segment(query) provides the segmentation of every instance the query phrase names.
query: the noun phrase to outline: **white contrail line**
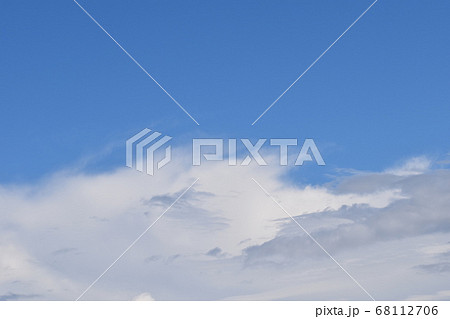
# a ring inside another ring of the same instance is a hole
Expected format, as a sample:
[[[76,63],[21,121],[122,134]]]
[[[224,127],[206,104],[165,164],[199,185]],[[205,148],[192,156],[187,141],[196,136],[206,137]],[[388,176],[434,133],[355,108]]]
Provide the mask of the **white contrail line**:
[[[149,77],[156,83],[173,102],[175,102],[178,107],[185,113],[198,125],[200,125],[199,124],[195,118],[174,98],[147,70],[132,56],[118,43],[113,36],[104,29],[93,17],[90,13],[75,0],[73,0],[90,19],[113,40],[116,44],[134,63]]]
[[[376,301],[375,300],[371,294],[341,265],[323,246],[304,228],[301,224],[297,222],[289,212],[277,201],[275,199],[266,189],[262,187],[262,185],[253,178],[251,179],[262,189],[264,193],[268,196],[287,214],[305,233],[317,246],[321,248],[321,250],[339,266],[348,276],[350,278],[374,301]]]
[[[134,246],[158,221],[160,219],[164,216],[166,212],[170,210],[175,203],[200,179],[198,177],[188,188],[181,193],[163,213],[149,226],[122,252],[120,256],[115,259],[113,263],[102,272],[83,292],[76,300],[77,301],[78,301],[97,283],[115,264]]]
[[[270,105],[270,106],[266,108],[262,114],[251,124],[252,126],[267,112],[295,85],[315,64],[336,44],[364,15],[373,7],[378,0],[375,0],[350,26],[324,51],[297,79]]]

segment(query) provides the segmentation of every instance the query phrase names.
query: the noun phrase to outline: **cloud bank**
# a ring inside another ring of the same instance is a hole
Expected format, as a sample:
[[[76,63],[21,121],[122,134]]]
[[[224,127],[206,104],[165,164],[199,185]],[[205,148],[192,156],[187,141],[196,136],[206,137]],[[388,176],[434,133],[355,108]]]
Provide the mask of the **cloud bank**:
[[[319,242],[377,299],[412,299],[422,296],[448,299],[450,252],[450,170],[432,169],[430,161],[422,156],[382,172],[356,173],[351,176],[337,178],[327,185],[297,185],[284,179],[286,172],[278,167],[230,167],[217,163],[194,168],[175,162],[151,177],[125,168],[99,174],[88,174],[81,172],[60,172],[35,184],[0,186],[1,219],[0,224],[0,300],[74,300],[196,179],[201,178],[83,298],[90,300],[208,300],[212,299],[253,300],[367,299],[367,295],[253,182],[254,177]]]

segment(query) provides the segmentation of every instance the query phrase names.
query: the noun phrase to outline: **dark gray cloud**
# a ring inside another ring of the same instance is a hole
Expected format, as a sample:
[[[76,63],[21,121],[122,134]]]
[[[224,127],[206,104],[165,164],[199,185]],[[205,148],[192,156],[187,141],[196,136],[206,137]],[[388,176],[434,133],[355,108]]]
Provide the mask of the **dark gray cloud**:
[[[172,204],[175,200],[177,198],[181,195],[182,191],[173,194],[169,194],[157,195],[152,197],[148,200],[143,200],[143,203],[150,206],[156,205],[159,206],[166,207]],[[180,198],[177,204],[186,203],[190,203],[193,201],[198,201],[209,197],[213,197],[215,195],[209,192],[199,191],[193,189],[191,192],[187,193]]]
[[[0,295],[0,301],[11,301],[26,300],[35,299],[40,296],[38,295],[19,294],[13,293],[6,293],[8,294]]]
[[[172,208],[170,214],[164,217],[181,221],[188,221],[190,226],[194,225],[194,226],[206,228],[213,230],[219,230],[227,228],[229,222],[226,218],[218,216],[210,211],[196,207],[196,204],[201,201],[205,201],[214,196],[214,194],[208,192],[198,191],[194,189],[187,193],[181,198],[180,198]],[[149,200],[142,201],[151,209],[155,207],[164,208],[164,209],[172,205],[182,192],[181,191],[173,194],[166,194],[154,196]],[[150,211],[143,214],[149,215]]]
[[[450,233],[450,197],[448,191],[450,187],[450,171],[435,171],[426,174],[402,177],[386,175],[376,175],[377,184],[372,182],[371,176],[366,176],[372,186],[371,192],[387,187],[401,189],[403,195],[407,198],[396,201],[384,208],[376,208],[360,205],[346,206],[336,211],[328,211],[296,217],[297,221],[320,243],[332,254],[345,250],[350,250],[365,245],[371,245],[377,242],[394,240],[434,233]],[[284,228],[277,237],[261,245],[249,247],[245,251],[247,264],[257,264],[265,262],[282,264],[306,258],[317,257],[324,254],[320,249],[292,220]],[[361,176],[345,181],[345,191],[361,190]]]
[[[206,254],[208,256],[218,257],[218,256],[222,255],[222,249],[218,247],[214,248],[208,251]]]
[[[162,259],[163,257],[160,255],[153,255],[149,257],[144,260],[147,263],[156,262]]]
[[[76,252],[78,250],[75,248],[61,248],[63,249],[59,249],[52,252],[52,255],[56,256],[60,255],[64,255],[64,254]]]
[[[434,273],[449,273],[450,271],[450,262],[439,262],[441,263],[428,264],[416,266],[416,268],[427,272]]]

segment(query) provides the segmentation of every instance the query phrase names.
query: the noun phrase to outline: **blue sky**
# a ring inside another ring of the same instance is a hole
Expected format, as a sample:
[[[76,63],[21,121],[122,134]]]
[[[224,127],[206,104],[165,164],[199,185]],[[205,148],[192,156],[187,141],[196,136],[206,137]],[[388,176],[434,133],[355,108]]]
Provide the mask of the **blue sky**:
[[[2,115],[0,119],[3,153],[0,180],[4,182],[24,181],[34,179],[74,164],[87,157],[98,156],[101,160],[91,168],[95,170],[123,166],[124,140],[147,126],[174,137],[174,144],[195,137],[279,137],[314,138],[329,166],[311,174],[312,180],[335,168],[375,170],[412,156],[425,155],[440,157],[449,151],[449,82],[450,64],[448,57],[450,29],[448,17],[449,3],[442,1],[430,5],[424,1],[379,1],[254,127],[250,125],[262,111],[304,71],[369,5],[370,1],[322,1],[266,1],[262,2],[242,1],[189,2],[179,1],[136,1],[132,3],[104,1],[79,1],[201,124],[198,128],[72,1],[36,2],[13,1],[4,4],[2,12],[2,66],[1,91]]]
[[[450,5],[447,1],[380,0],[313,68],[254,125],[250,124],[370,5],[372,1],[330,0],[292,1],[110,1],[79,0],[82,6],[201,123],[198,127],[72,0],[42,2],[10,1],[2,5],[0,22],[1,59],[0,98],[2,113],[0,124],[2,155],[0,173],[0,300],[73,300],[84,291],[86,300],[337,300],[366,300],[374,297],[380,300],[449,300],[450,247],[449,140]],[[313,138],[327,165],[282,168],[278,166],[228,166],[226,162],[210,162],[194,168],[191,164],[191,138],[249,138],[254,142],[260,138]],[[125,167],[125,141],[146,127],[173,137],[173,159],[152,177]],[[119,256],[124,256],[94,285],[89,285]],[[150,230],[137,242],[133,242],[144,229]],[[126,255],[120,255],[133,243]]]

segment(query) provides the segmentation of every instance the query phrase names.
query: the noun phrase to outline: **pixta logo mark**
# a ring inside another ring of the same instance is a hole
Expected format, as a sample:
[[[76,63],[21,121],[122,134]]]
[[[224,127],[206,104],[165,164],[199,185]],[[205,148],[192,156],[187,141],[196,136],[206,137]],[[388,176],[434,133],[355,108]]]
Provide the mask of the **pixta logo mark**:
[[[159,170],[171,161],[171,147],[169,144],[165,149],[165,154],[164,158],[155,163],[155,152],[170,140],[173,138],[169,136],[161,136],[162,134],[156,131],[152,133],[150,129],[146,128],[126,141],[126,166],[133,168],[141,172],[145,172],[149,175],[153,175],[155,165],[156,163],[156,169]]]

